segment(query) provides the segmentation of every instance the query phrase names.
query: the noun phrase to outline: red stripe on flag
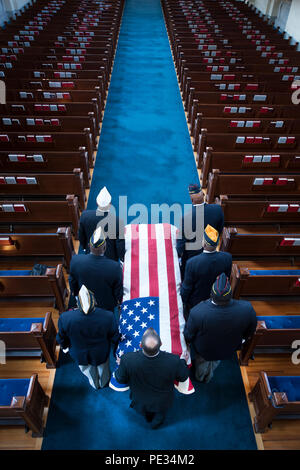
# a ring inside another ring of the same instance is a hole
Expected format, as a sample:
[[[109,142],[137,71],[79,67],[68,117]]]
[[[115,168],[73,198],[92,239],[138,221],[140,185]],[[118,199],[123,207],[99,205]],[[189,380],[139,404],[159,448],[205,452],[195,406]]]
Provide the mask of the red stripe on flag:
[[[180,338],[179,316],[179,312],[177,298],[176,282],[175,275],[174,258],[172,241],[171,236],[171,226],[164,224],[164,232],[165,244],[167,267],[168,285],[169,299],[170,321],[170,325],[171,339],[172,344],[171,349],[172,353],[180,355],[182,354],[182,348]]]
[[[139,232],[139,224],[132,224],[131,227],[131,288],[130,297],[131,299],[139,297],[139,240],[138,236]]]
[[[155,229],[155,224],[150,225],[149,223],[148,228],[148,246],[149,280],[149,297],[158,297],[159,295],[158,270],[157,263],[157,243]]]

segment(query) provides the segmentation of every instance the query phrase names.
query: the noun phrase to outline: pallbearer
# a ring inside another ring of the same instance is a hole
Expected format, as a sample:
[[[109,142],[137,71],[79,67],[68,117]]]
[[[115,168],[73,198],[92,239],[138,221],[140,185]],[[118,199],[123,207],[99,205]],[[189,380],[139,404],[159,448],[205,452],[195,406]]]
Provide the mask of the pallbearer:
[[[218,204],[207,204],[204,199],[204,194],[199,184],[190,184],[188,188],[192,204],[192,208],[182,219],[179,229],[177,244],[177,250],[179,258],[181,258],[181,272],[183,278],[186,263],[189,258],[199,254],[203,251],[202,241],[203,241],[204,230],[207,225],[214,227],[219,233],[221,237],[224,225],[224,215],[221,206]]]
[[[84,210],[81,215],[80,219],[78,236],[82,247],[88,254],[89,250],[89,241],[93,233],[98,226],[101,226],[106,236],[106,242],[107,246],[105,256],[116,261],[120,260],[123,261],[125,251],[124,230],[123,221],[119,219],[111,205],[111,196],[106,187],[104,186],[99,193],[96,200],[97,204],[97,210]]]
[[[187,343],[192,344],[195,352],[195,377],[198,381],[207,383],[211,380],[215,369],[223,359],[231,359],[236,351],[241,348],[242,341],[248,339],[255,332],[257,323],[256,314],[250,302],[242,300],[232,299],[232,291],[228,277],[223,272],[216,280],[213,285],[211,292],[211,298],[201,302],[191,309],[188,320],[185,327],[184,334]]]
[[[97,307],[94,296],[83,284],[77,298],[77,308],[65,312],[60,315],[58,322],[58,328],[57,341],[63,349],[65,353],[69,352],[71,356],[78,365],[81,371],[88,379],[91,386],[96,389],[102,388],[109,383],[110,378],[109,355],[112,342],[116,348],[119,338],[118,326],[114,314],[110,311]]]
[[[230,278],[232,263],[232,256],[230,253],[217,251],[217,247],[219,242],[219,234],[217,230],[210,225],[207,225],[204,232],[203,245],[203,252],[188,259],[185,270],[184,279],[181,288],[181,294],[183,302],[185,306],[186,317],[190,309],[203,300],[209,299],[212,286],[218,275],[225,273],[229,279]]]
[[[83,284],[94,294],[98,306],[107,310],[114,311],[114,308],[122,302],[123,292],[123,279],[121,266],[118,262],[108,258],[105,255],[107,246],[105,236],[101,227],[98,227],[93,234],[89,242],[90,254],[83,254],[75,255],[71,258],[69,281],[70,288],[74,296],[77,296],[80,289]]]

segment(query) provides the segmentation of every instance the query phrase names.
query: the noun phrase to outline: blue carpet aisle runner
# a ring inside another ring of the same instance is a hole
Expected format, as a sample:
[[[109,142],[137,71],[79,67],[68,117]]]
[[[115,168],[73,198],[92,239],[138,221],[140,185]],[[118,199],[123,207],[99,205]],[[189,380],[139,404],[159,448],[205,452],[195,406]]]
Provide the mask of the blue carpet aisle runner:
[[[128,205],[141,202],[149,207],[151,203],[190,203],[187,189],[188,183],[197,181],[197,173],[161,8],[159,0],[127,0],[125,7],[118,45],[89,199],[88,208],[96,208],[95,199],[102,186],[106,185],[112,195],[113,203],[118,207],[118,195],[128,195]],[[129,392],[118,393],[108,388],[98,391],[91,388],[87,380],[73,363],[69,356],[61,353],[55,380],[43,445],[43,450],[58,449],[145,449],[256,449],[253,433],[239,368],[236,360],[224,361],[216,371],[213,381],[207,385],[195,383],[196,393],[190,396],[183,396],[176,391],[175,401],[164,426],[154,431],[150,429],[144,419],[129,408]]]

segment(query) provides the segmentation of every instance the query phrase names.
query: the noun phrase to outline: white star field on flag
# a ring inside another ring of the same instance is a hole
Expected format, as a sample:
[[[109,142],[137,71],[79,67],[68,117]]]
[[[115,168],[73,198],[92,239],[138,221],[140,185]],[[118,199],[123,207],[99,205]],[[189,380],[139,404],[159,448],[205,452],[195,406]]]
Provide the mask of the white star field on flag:
[[[130,300],[123,303],[121,311],[119,330],[121,335],[121,339],[117,351],[117,356],[120,357],[124,354],[130,352],[137,352],[140,348],[140,344],[144,331],[148,328],[153,327],[159,335],[159,301],[158,297],[146,297],[137,299]]]

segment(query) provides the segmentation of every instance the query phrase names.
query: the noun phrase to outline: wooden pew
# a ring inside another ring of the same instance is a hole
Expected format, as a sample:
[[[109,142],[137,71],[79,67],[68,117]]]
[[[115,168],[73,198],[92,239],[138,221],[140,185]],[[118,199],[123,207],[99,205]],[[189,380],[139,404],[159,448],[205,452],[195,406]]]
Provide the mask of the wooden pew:
[[[48,115],[44,116],[28,115],[24,116],[15,114],[13,115],[4,113],[0,119],[0,132],[2,133],[14,131],[44,132],[82,132],[85,128],[89,128],[92,134],[93,150],[96,150],[97,146],[97,137],[99,134],[99,130],[96,131],[95,121],[92,115],[84,116],[52,116]]]
[[[101,111],[98,106],[97,99],[92,99],[92,102],[84,102],[78,103],[74,102],[62,103],[39,103],[27,101],[25,102],[20,101],[12,102],[0,106],[0,113],[3,117],[6,114],[19,115],[54,116],[60,117],[67,116],[69,117],[74,116],[76,117],[81,116],[87,116],[91,118],[93,122],[90,128],[95,128],[96,135],[99,135],[100,130],[99,128],[102,115],[101,116]]]
[[[38,381],[38,374],[34,374],[28,379],[0,379],[0,386],[2,399],[0,405],[0,425],[9,426],[7,425],[18,426],[20,425],[25,426],[26,433],[30,429],[32,432],[32,437],[42,437],[43,433],[43,420],[44,408],[49,406],[49,397],[46,395]]]
[[[188,119],[196,119],[198,113],[200,112],[204,114],[204,110],[207,110],[209,106],[214,106],[212,110],[217,109],[217,106],[226,108],[229,114],[229,108],[238,108],[255,109],[259,106],[264,109],[270,108],[279,109],[279,105],[283,108],[282,104],[289,108],[293,105],[296,109],[291,113],[296,113],[297,108],[292,102],[292,93],[278,93],[277,95],[274,93],[227,93],[207,92],[206,94],[202,92],[195,92],[191,89],[190,97],[187,106]],[[283,111],[284,115],[288,111]],[[207,113],[205,117],[209,117]]]
[[[234,259],[241,259],[255,257],[281,257],[298,258],[300,255],[300,225],[295,225],[288,230],[284,226],[281,233],[271,227],[265,227],[261,228],[256,226],[230,227],[224,227],[221,238],[220,251],[226,251],[231,253]]]
[[[42,91],[30,89],[25,90],[7,90],[7,94],[6,98],[8,103],[13,102],[18,102],[24,104],[28,102],[34,102],[41,103],[45,104],[50,103],[54,104],[59,103],[59,104],[72,103],[72,102],[77,103],[96,102],[99,111],[101,112],[103,108],[102,103],[104,97],[100,95],[100,90],[95,89],[95,91],[91,90],[72,90],[55,92],[53,91]]]
[[[0,200],[0,226],[2,231],[24,232],[26,228],[30,232],[38,232],[42,230],[44,226],[52,226],[59,227],[65,224],[72,227],[73,236],[78,240],[79,219],[80,215],[79,211],[78,198],[74,195],[67,195],[65,200],[26,200],[22,201],[14,200]]]
[[[266,433],[267,427],[271,427],[272,421],[276,419],[299,419],[300,415],[300,397],[299,393],[300,385],[300,376],[281,376],[283,375],[272,376],[261,370],[257,383],[249,394],[249,400],[253,403],[256,415],[254,422],[254,429],[256,433]]]
[[[296,174],[270,174],[266,175],[261,173],[249,174],[241,174],[221,173],[218,169],[214,169],[209,175],[208,180],[206,199],[207,203],[213,203],[216,197],[221,195],[226,195],[229,197],[241,197],[245,200],[247,197],[256,198],[269,197],[286,199],[287,198],[291,199],[300,195],[300,173]]]
[[[56,356],[56,336],[57,332],[53,322],[51,312],[47,312],[43,318],[0,318],[0,341],[5,342],[5,348],[6,358],[13,357],[39,357],[42,362],[46,362],[46,368],[51,369],[56,368],[57,357]]]
[[[187,49],[182,47],[184,46],[178,45],[177,50],[173,50],[173,54],[176,61],[176,68],[179,69],[180,65],[180,60],[187,57],[189,58],[193,57],[193,60],[197,59],[201,61],[201,58],[204,57],[209,58],[222,57],[226,56],[232,58],[242,58],[246,64],[247,62],[251,63],[256,62],[257,58],[261,57],[266,60],[271,59],[288,59],[290,64],[299,65],[299,58],[295,51],[260,51],[252,50],[248,49],[244,51],[240,50],[230,51],[226,51],[218,49],[210,51],[206,50],[201,51],[196,49]]]
[[[201,53],[187,54],[183,52],[179,53],[176,63],[176,68],[181,81],[184,70],[196,62],[200,65],[220,67],[233,66],[240,67],[240,71],[248,70],[248,65],[250,66],[249,71],[252,71],[252,66],[256,66],[261,67],[266,66],[266,72],[269,66],[278,68],[284,67],[287,69],[282,72],[286,72],[290,73],[289,67],[299,67],[299,56],[287,57],[283,55],[280,57],[276,57],[271,54],[268,56],[263,56],[264,52],[261,56],[239,56],[223,54],[219,50],[217,55],[212,56]]]
[[[44,257],[59,258],[68,270],[69,268],[71,259],[74,253],[74,249],[71,231],[71,227],[59,227],[55,233],[14,233],[2,231],[1,226],[0,227],[0,252],[3,259],[7,258],[8,259],[23,257],[27,259],[31,257],[40,258]]]
[[[281,173],[289,173],[291,174],[300,172],[300,156],[295,152],[277,152],[279,153],[256,150],[256,152],[214,152],[211,147],[207,147],[206,151],[204,152],[203,157],[201,176],[201,183],[203,188],[207,188],[208,175],[216,168],[223,172],[229,172],[233,174],[238,173],[264,173],[265,175]]]
[[[202,57],[196,61],[196,58],[192,56],[189,60],[184,58],[179,58],[177,70],[180,81],[181,84],[185,73],[188,77],[190,72],[194,72],[227,73],[240,73],[244,74],[263,73],[274,73],[274,79],[280,74],[299,73],[300,56],[297,64],[293,63],[291,65],[289,59],[278,59],[260,60],[261,58],[254,57],[247,61],[240,57],[234,57],[234,58],[226,56],[212,57]]]
[[[102,76],[98,76],[101,78],[91,79],[79,79],[75,78],[67,79],[54,79],[38,78],[34,79],[26,78],[5,78],[5,82],[8,90],[11,89],[29,89],[44,90],[57,91],[61,90],[65,91],[72,90],[91,90],[100,89],[100,93],[104,93],[104,88]]]
[[[300,316],[291,316],[285,315],[283,316],[261,316],[257,317],[257,327],[255,332],[252,337],[245,341],[242,346],[239,357],[240,364],[244,366],[248,365],[250,359],[254,359],[254,355],[261,354],[274,354],[283,353],[292,355],[293,351],[292,346],[293,342],[300,339]]]
[[[254,297],[285,296],[300,296],[300,270],[295,269],[263,270],[250,269],[233,264],[231,275],[231,284],[234,298],[239,299],[240,297],[250,299]]]
[[[299,151],[300,138],[299,134],[286,135],[282,134],[264,134],[259,132],[255,135],[243,135],[243,130],[238,134],[212,133],[208,133],[206,129],[201,129],[197,149],[197,160],[198,168],[202,167],[201,166],[204,152],[208,147],[212,147],[214,151],[220,151],[224,152],[233,151],[233,152],[242,151],[250,152],[259,150],[260,151],[280,153],[282,151],[295,152]]]
[[[284,106],[280,105],[259,105],[252,104],[248,106],[238,104],[226,106],[219,104],[212,104],[204,105],[199,103],[198,100],[193,100],[190,106],[190,111],[188,115],[188,121],[190,124],[190,133],[194,140],[194,143],[197,142],[199,134],[201,130],[201,121],[203,116],[206,118],[231,118],[234,120],[255,118],[259,119],[264,118],[277,119],[279,118],[298,119],[298,111],[297,106],[293,105],[294,104]]]
[[[227,108],[232,107],[252,107],[255,105],[259,105],[262,107],[274,107],[274,105],[281,105],[292,106],[291,93],[279,93],[277,94],[272,92],[266,93],[261,93],[249,92],[245,93],[233,92],[230,93],[226,92],[223,93],[219,92],[194,92],[191,89],[190,97],[187,110],[188,116],[191,116],[192,106],[197,107],[196,109],[198,112],[198,105],[222,105]]]
[[[26,150],[26,152],[34,150],[40,153],[44,151],[80,151],[85,150],[88,154],[89,166],[92,167],[94,162],[94,146],[91,133],[90,128],[86,128],[83,132],[65,132],[37,133],[11,132],[0,134],[1,150],[9,150],[11,153]]]
[[[59,72],[62,71],[72,73],[82,72],[86,73],[90,71],[98,71],[98,75],[103,77],[103,82],[106,91],[111,68],[107,58],[103,57],[101,61],[90,62],[60,61],[47,59],[41,60],[31,59],[31,61],[23,61],[21,66],[18,67],[17,63],[14,64],[14,68],[12,70],[12,62],[0,63],[1,78],[4,78],[12,73],[13,70],[19,71],[20,70],[31,68],[33,72],[36,71],[41,73],[51,71],[54,73],[55,71]]]
[[[201,128],[198,121],[198,117],[204,116],[206,118],[218,118],[222,117],[227,118],[242,118],[240,119],[248,118],[298,118],[298,107],[292,104],[284,106],[278,105],[268,105],[252,104],[249,106],[237,103],[233,105],[211,104],[202,104],[196,99],[191,102],[190,111],[188,115],[188,121],[190,124],[190,131],[191,135],[195,140],[195,136],[199,134]]]
[[[201,130],[205,128],[208,132],[217,133],[255,133],[260,132],[265,134],[270,133],[279,133],[284,134],[299,133],[300,129],[300,120],[296,118],[290,119],[280,118],[280,119],[265,117],[262,116],[254,119],[252,118],[246,118],[242,115],[235,117],[228,116],[224,117],[205,117],[200,113],[198,112],[193,134],[194,142],[198,141]]]
[[[245,118],[241,116],[237,118],[226,117],[206,117],[200,114],[197,117],[200,129],[207,128],[208,132],[219,133],[240,133],[241,131],[251,133],[255,132],[272,133],[283,133],[287,134],[292,133],[300,133],[300,119],[282,119],[263,117],[252,119]]]
[[[30,275],[28,270],[22,271],[10,271],[8,270],[0,271],[0,302],[6,301],[11,303],[18,302],[19,299],[30,301],[31,305],[36,305],[37,302],[41,302],[45,299],[48,299],[55,303],[55,307],[62,313],[66,307],[65,301],[68,294],[67,288],[63,272],[62,264],[58,264],[55,268],[47,268],[45,275]]]
[[[230,199],[225,195],[221,195],[219,200],[218,197],[215,202],[220,204],[224,213],[225,223],[227,225],[244,224],[279,224],[283,226],[287,224],[300,223],[300,199],[296,198],[287,202],[278,199],[267,198],[270,200],[263,199],[257,200],[259,199]]]
[[[191,89],[193,89],[193,93],[207,91],[230,91],[242,91],[271,92],[288,92],[291,88],[291,82],[300,79],[300,74],[287,73],[281,74],[267,73],[237,73],[229,72],[225,73],[219,72],[196,72],[184,71],[182,79],[182,90],[183,98],[186,103],[186,109]]]
[[[105,86],[106,78],[105,73],[103,76],[104,68],[100,70],[100,66],[96,68],[98,69],[92,70],[63,71],[51,68],[36,70],[32,68],[24,69],[23,68],[17,69],[12,69],[8,70],[5,76],[7,81],[20,78],[25,79],[45,79],[52,80],[59,79],[70,80],[77,79],[84,80],[88,79],[89,80],[93,79],[94,80],[98,79],[100,83],[102,76]]]
[[[42,198],[47,196],[58,197],[65,196],[69,194],[75,194],[78,198],[79,205],[82,210],[85,208],[86,198],[83,180],[83,175],[80,169],[76,168],[72,173],[59,173],[53,174],[49,173],[29,174],[17,174],[1,173],[0,178],[0,197],[5,198],[19,196],[38,196]]]
[[[75,55],[71,54],[64,53],[60,50],[54,53],[50,54],[46,54],[34,55],[34,59],[38,62],[44,62],[53,61],[61,63],[61,62],[78,63],[90,62],[95,63],[95,62],[99,63],[103,58],[107,59],[109,71],[112,64],[112,57],[108,50],[101,52],[100,51],[96,54]],[[22,68],[23,60],[27,61],[25,56],[24,59],[17,61],[18,66]],[[11,61],[12,57],[8,55],[3,62],[7,62]]]
[[[72,173],[75,168],[80,168],[82,172],[85,188],[89,188],[90,184],[90,179],[88,153],[83,148],[82,150],[70,152],[58,151],[40,151],[42,152],[34,151],[30,152],[21,150],[15,153],[8,151],[0,151],[0,172],[13,173],[17,174],[24,173],[32,173],[36,174],[41,173]]]

